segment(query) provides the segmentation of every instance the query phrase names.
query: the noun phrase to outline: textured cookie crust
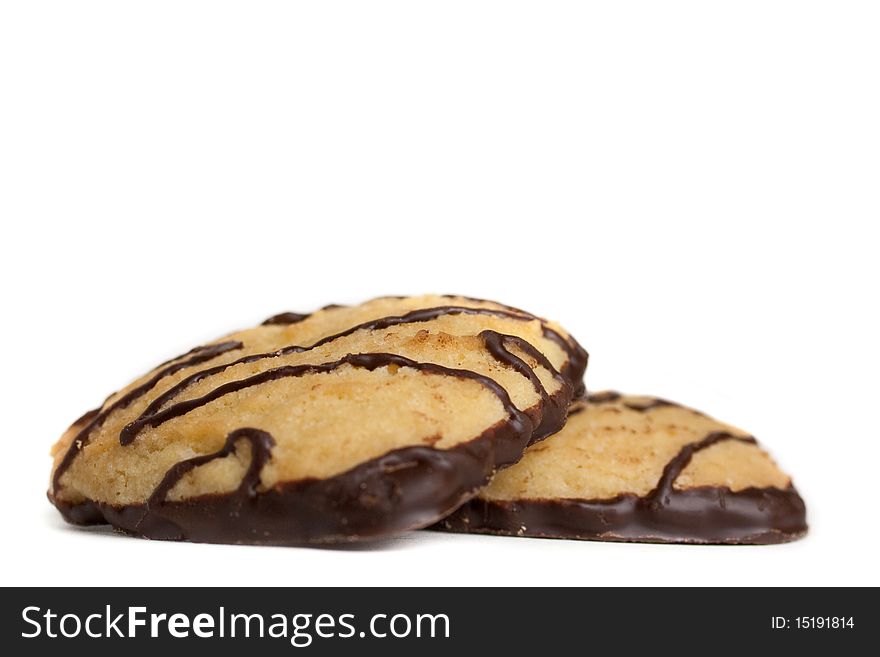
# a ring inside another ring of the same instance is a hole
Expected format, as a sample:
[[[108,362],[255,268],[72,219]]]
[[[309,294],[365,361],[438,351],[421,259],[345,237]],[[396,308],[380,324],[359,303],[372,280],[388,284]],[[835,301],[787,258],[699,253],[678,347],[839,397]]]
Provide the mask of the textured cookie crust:
[[[166,362],[108,398],[102,406],[76,421],[55,445],[50,500],[74,523],[109,523],[124,531],[146,537],[225,542],[275,543],[334,542],[373,538],[432,523],[473,494],[498,468],[519,460],[526,445],[560,429],[587,354],[559,327],[517,309],[468,297],[379,298],[353,307],[330,306],[311,314],[281,313],[255,328],[241,331]]]
[[[796,539],[806,532],[805,505],[787,477],[747,432],[715,420],[699,412],[662,399],[603,392],[573,404],[566,427],[551,438],[529,448],[520,462],[498,474],[477,496],[436,526],[448,531],[526,536],[631,541],[701,543],[777,543]]]

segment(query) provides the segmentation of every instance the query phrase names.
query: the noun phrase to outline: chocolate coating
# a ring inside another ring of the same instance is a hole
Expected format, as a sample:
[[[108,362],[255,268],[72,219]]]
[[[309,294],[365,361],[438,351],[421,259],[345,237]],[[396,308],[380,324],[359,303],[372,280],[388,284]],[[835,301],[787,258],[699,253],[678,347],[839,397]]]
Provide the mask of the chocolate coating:
[[[730,440],[754,443],[754,438],[737,436],[724,432],[713,432],[698,442],[685,445],[665,467],[656,487],[644,497],[626,493],[609,499],[586,500],[580,499],[530,499],[503,501],[474,498],[433,528],[446,531],[549,538],[570,538],[588,540],[677,543],[732,544],[766,544],[787,542],[803,536],[807,530],[805,504],[793,486],[786,488],[750,488],[734,491],[724,487],[698,487],[679,490],[674,487],[675,480],[687,466],[695,453],[719,442]],[[598,402],[617,400],[621,396],[611,393]]]
[[[715,544],[772,544],[795,540],[807,532],[804,502],[794,489],[752,488],[734,492],[724,488],[701,487],[677,491],[662,504],[652,505],[636,495],[623,495],[606,500],[533,500],[510,502],[491,502],[475,498],[433,528],[447,531],[547,538],[635,542]]]

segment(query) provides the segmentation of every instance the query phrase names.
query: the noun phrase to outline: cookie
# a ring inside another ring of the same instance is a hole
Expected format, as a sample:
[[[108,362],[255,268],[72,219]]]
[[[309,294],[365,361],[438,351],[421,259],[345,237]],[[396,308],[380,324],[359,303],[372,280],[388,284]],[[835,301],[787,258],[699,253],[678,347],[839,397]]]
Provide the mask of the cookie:
[[[126,532],[146,537],[200,541],[289,544],[370,539],[433,523],[473,494],[498,468],[517,461],[528,444],[560,429],[587,355],[570,335],[533,315],[498,304],[459,297],[380,298],[355,307],[329,306],[311,314],[286,313],[163,363],[78,420],[56,444],[50,499],[71,523],[108,523]]]
[[[748,433],[686,407],[662,399],[603,392],[573,404],[565,427],[552,437],[529,448],[521,461],[500,473],[478,495],[435,527],[447,531],[521,536],[674,543],[757,544],[786,542],[800,537],[806,533],[805,505],[789,479]]]

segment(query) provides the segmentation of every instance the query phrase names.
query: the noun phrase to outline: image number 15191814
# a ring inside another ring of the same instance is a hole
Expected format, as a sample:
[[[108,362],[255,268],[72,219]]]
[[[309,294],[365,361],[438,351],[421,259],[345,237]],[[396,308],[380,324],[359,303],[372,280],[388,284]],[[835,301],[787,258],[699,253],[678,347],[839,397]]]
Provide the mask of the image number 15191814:
[[[771,618],[771,629],[787,629],[791,628],[800,629],[854,629],[854,617],[836,616],[800,616],[796,617],[792,620],[783,616],[775,616]]]

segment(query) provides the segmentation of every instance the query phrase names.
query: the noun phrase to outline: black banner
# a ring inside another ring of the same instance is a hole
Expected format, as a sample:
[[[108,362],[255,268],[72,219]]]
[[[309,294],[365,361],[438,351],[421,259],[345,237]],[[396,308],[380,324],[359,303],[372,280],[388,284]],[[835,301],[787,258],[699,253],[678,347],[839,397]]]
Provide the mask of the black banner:
[[[872,591],[861,589],[696,588],[692,589],[401,588],[149,589],[22,589],[6,589],[2,603],[3,645],[22,655],[26,649],[68,648],[88,650],[88,655],[120,655],[124,650],[161,649],[164,654],[189,654],[195,649],[208,649],[220,655],[254,648],[261,656],[305,652],[318,655],[377,649],[389,654],[441,655],[453,650],[491,649],[492,654],[561,649],[582,652],[613,646],[625,651],[662,648],[680,654],[706,654],[748,650],[767,651],[804,646],[813,649],[854,649],[877,637],[877,605],[869,602]]]

